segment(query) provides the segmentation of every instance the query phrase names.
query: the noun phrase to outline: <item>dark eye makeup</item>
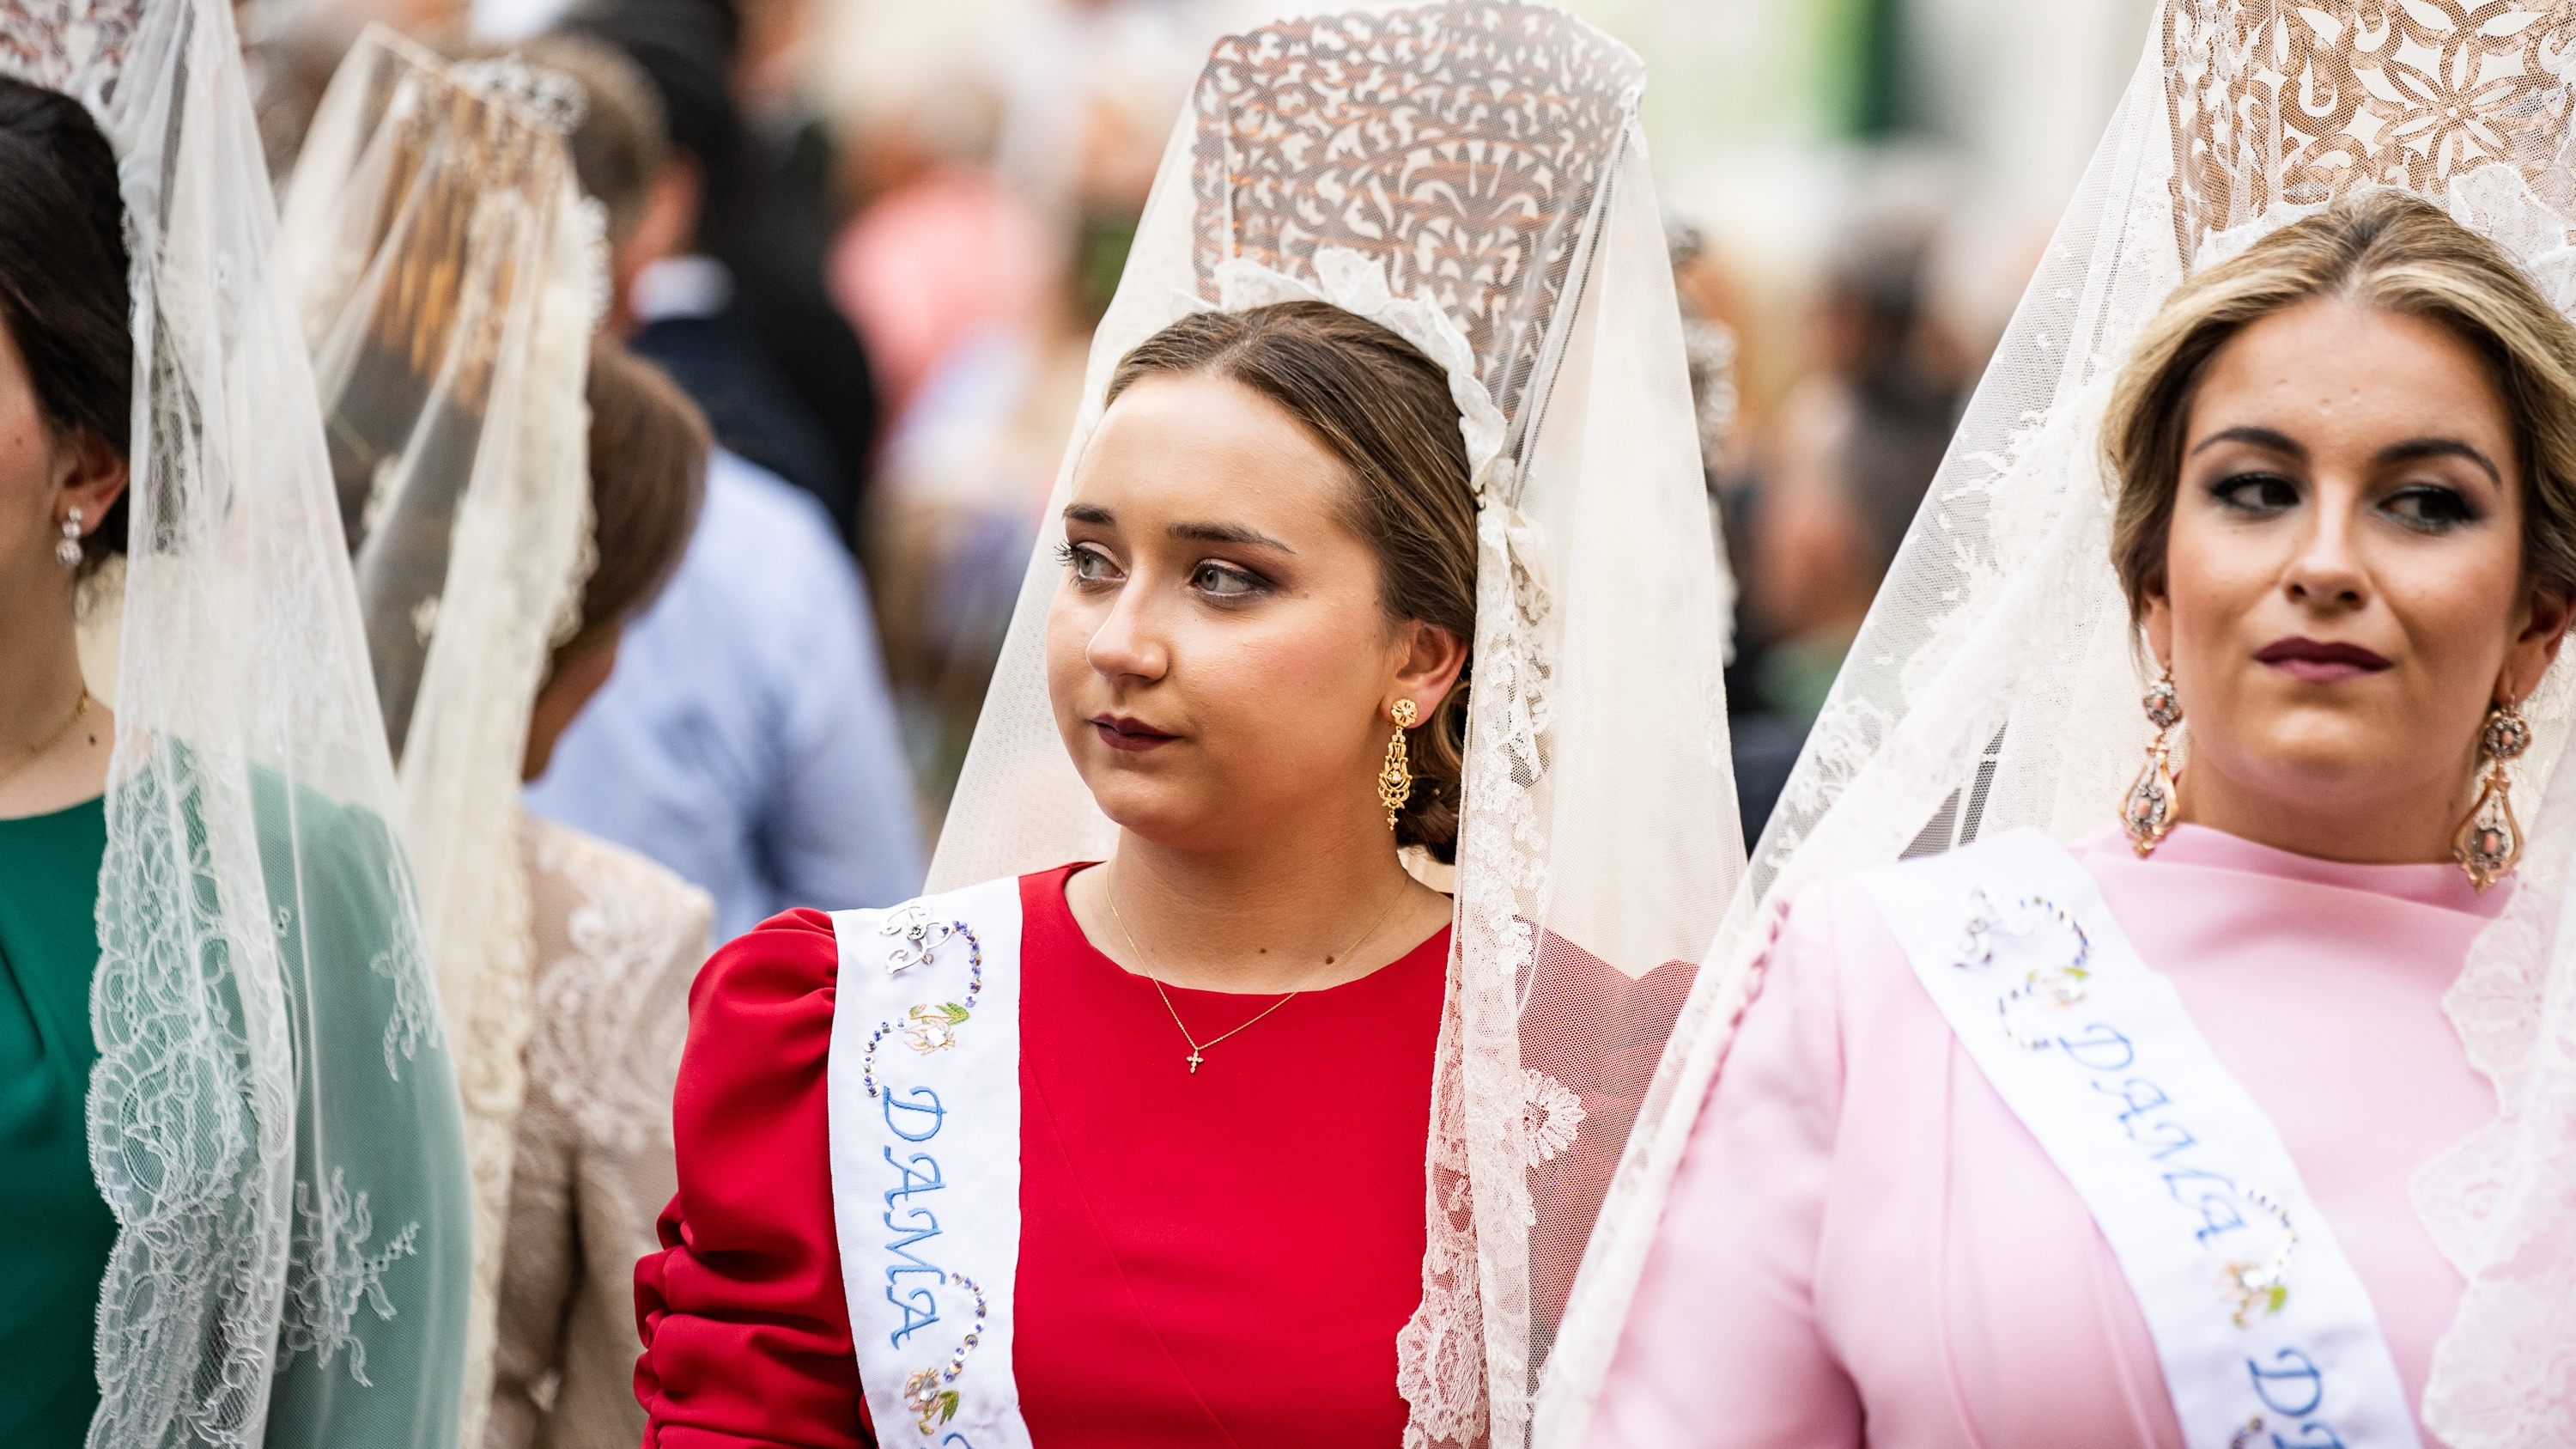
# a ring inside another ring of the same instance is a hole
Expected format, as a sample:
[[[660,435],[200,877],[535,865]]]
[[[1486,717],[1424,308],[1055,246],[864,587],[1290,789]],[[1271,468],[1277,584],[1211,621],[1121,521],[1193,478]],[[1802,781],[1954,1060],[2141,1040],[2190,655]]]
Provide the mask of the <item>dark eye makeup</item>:
[[[2246,472],[2224,475],[2210,485],[2211,496],[2223,507],[2235,512],[2260,517],[2274,516],[2296,505],[2300,491],[2294,481],[2278,473]]]
[[[2444,484],[2419,482],[2398,487],[2377,505],[2382,511],[2407,526],[2424,532],[2441,532],[2482,517],[2484,513],[2465,491]],[[2265,471],[2226,474],[2209,484],[2209,495],[2226,510],[2250,518],[2270,518],[2298,505],[2302,492],[2299,483],[2284,475]]]
[[[2410,525],[2429,531],[2442,531],[2461,524],[2474,521],[2482,515],[2467,495],[2451,487],[2434,484],[2412,484],[2398,490],[2381,504],[2385,510]]]

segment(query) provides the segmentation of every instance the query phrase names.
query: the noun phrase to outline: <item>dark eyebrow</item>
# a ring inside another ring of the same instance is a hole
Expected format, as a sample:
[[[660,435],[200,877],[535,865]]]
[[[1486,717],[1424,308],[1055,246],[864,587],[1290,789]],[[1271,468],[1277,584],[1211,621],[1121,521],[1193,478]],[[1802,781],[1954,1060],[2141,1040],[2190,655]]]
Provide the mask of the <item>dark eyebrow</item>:
[[[1115,517],[1111,511],[1096,505],[1076,503],[1067,506],[1063,512],[1063,518],[1067,521],[1103,527],[1115,527]]]
[[[2214,434],[2192,449],[2194,455],[2211,446],[2226,442],[2243,443],[2279,453],[2304,461],[2308,456],[2308,450],[2294,439],[2273,429],[2253,426],[2240,426]]]
[[[2381,450],[2376,456],[2376,461],[2383,465],[2391,465],[2433,457],[2460,457],[2476,463],[2500,489],[2504,485],[2499,469],[2483,452],[2462,441],[2447,438],[2425,437],[2394,444]]]
[[[1286,543],[1247,527],[1221,523],[1177,522],[1167,526],[1167,536],[1176,539],[1214,543],[1264,547],[1293,555],[1295,551]]]

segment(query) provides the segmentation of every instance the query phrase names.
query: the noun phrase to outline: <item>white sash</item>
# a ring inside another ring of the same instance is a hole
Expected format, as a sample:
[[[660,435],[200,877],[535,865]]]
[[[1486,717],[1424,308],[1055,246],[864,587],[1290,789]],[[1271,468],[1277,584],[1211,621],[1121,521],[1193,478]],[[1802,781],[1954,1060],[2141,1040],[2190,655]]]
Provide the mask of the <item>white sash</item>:
[[[1029,1449],[1013,1377],[1012,1312],[1020,1232],[1019,970],[1022,922],[1018,880],[1006,878],[891,908],[834,913],[840,957],[827,1079],[830,1157],[837,1232],[859,1370],[879,1444],[957,1449]]]
[[[1957,851],[1868,872],[1858,878],[1902,944],[1913,968],[1974,1061],[2081,1196],[2115,1254],[2147,1321],[2185,1442],[2199,1449],[2420,1449],[2415,1421],[2369,1300],[2267,1116],[2218,1061],[2169,982],[2138,957],[2083,867],[2037,829],[2022,829]]]

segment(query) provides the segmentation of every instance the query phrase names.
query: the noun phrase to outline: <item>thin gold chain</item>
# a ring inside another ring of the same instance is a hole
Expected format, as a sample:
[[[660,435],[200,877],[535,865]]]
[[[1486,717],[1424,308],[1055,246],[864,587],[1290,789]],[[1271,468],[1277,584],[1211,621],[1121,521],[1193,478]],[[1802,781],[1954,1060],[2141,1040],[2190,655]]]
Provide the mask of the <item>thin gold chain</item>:
[[[0,770],[0,782],[5,782],[40,760],[67,736],[85,715],[92,697],[84,686],[71,714],[64,723],[5,770]]]
[[[1147,974],[1176,1026],[1192,1050],[1187,1062],[1193,1076],[1204,1059],[1204,1051],[1249,1028],[1287,1004],[1307,988],[1292,990],[1252,1018],[1221,1034],[1204,1042],[1197,1040],[1180,1017],[1158,975],[1149,970]],[[1364,932],[1339,954],[1327,957],[1327,964],[1345,960],[1376,933],[1404,893],[1402,881],[1379,915]],[[1104,893],[1115,920],[1133,952],[1150,967],[1150,962],[1119,910],[1114,893],[1104,877]]]

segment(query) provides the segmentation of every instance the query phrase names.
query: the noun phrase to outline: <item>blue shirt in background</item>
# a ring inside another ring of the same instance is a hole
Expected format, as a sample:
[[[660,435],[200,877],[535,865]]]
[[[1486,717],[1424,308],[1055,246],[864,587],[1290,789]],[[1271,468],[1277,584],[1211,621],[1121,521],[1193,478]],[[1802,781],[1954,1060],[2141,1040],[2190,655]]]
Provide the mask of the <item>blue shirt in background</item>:
[[[857,569],[818,502],[769,473],[719,449],[711,460],[701,518],[679,569],[662,595],[625,630],[614,675],[558,742],[548,772],[525,792],[530,810],[638,851],[712,893],[720,942],[791,906],[837,909],[891,905],[919,892],[923,874],[920,825],[869,608]]]

